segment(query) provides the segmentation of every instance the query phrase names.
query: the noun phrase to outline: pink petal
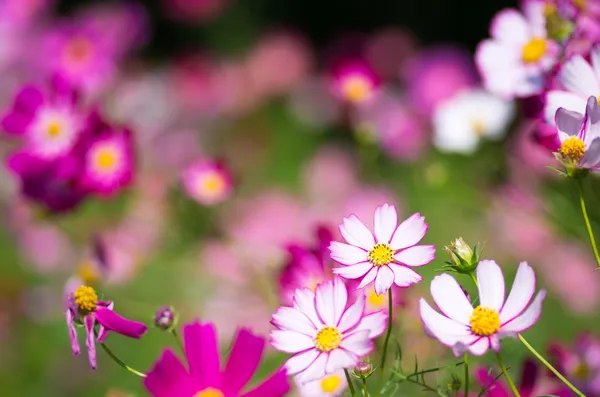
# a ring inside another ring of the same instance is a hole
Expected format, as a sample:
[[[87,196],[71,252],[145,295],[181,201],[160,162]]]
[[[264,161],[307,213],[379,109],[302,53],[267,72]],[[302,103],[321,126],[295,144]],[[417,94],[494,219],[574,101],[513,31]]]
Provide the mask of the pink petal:
[[[559,136],[561,142],[571,136],[579,136],[584,128],[586,120],[586,118],[584,114],[574,111],[568,110],[563,108],[559,108],[556,112],[555,117],[555,123],[557,127]]]
[[[394,282],[397,286],[402,287],[407,287],[414,284],[422,281],[422,277],[417,273],[408,267],[391,263],[387,266],[393,271],[394,275]]]
[[[329,355],[325,353],[320,353],[316,358],[307,368],[296,376],[296,380],[298,380],[301,384],[323,378],[326,374],[326,367],[328,356]]]
[[[335,261],[344,265],[352,265],[361,262],[367,261],[368,253],[364,250],[356,246],[338,242],[333,241],[329,247],[331,254],[331,258]]]
[[[118,333],[125,336],[137,339],[141,338],[148,330],[145,324],[140,322],[129,320],[119,315],[109,308],[98,307],[95,313],[96,319],[102,326],[110,331]]]
[[[343,333],[357,325],[364,313],[365,303],[365,297],[364,293],[359,293],[355,303],[348,308],[343,314],[337,327],[341,333]]]
[[[370,269],[374,269],[374,266],[369,262],[365,262],[359,264],[338,268],[333,268],[333,273],[337,274],[347,279],[356,279],[361,277],[365,275]]]
[[[425,218],[418,213],[415,213],[399,225],[392,237],[390,244],[393,249],[397,250],[416,245],[424,236],[428,228],[424,221]]]
[[[278,350],[287,353],[298,353],[309,349],[314,348],[314,339],[304,334],[291,331],[277,330],[271,330],[271,339],[270,343]]]
[[[214,326],[210,323],[202,324],[195,322],[184,326],[184,348],[191,375],[199,384],[200,388],[213,387],[220,388],[220,361],[218,345],[216,333]]]
[[[378,295],[383,294],[387,292],[394,282],[394,273],[389,266],[383,266],[379,268],[377,275],[375,279],[375,290]]]
[[[378,271],[378,267],[372,267],[372,269],[366,274],[357,288],[357,289],[361,289],[363,288],[374,280],[377,275]]]
[[[247,393],[240,396],[243,397],[262,397],[266,396],[281,397],[286,396],[290,389],[290,386],[287,377],[286,371],[282,369],[278,371],[269,378]]]
[[[293,300],[294,300],[294,307],[302,313],[312,322],[316,329],[320,329],[323,325],[323,323],[319,317],[316,310],[315,303],[315,295],[313,291],[308,288],[305,288],[296,290]]]
[[[511,321],[501,326],[500,332],[509,332],[520,333],[526,330],[535,324],[538,320],[541,314],[541,306],[546,296],[546,290],[541,290],[537,295],[529,307],[520,315]]]
[[[348,296],[347,288],[343,281],[340,277],[335,277],[333,281],[333,288],[332,301],[330,301],[330,305],[332,305],[334,310],[334,321],[331,325],[336,325],[339,323],[342,316],[346,308]]]
[[[317,330],[312,322],[301,312],[298,309],[290,307],[279,307],[272,318],[272,323],[280,329],[293,331],[311,336],[314,336]]]
[[[522,262],[519,267],[509,295],[500,313],[500,317],[501,325],[521,314],[525,309],[531,300],[535,292],[536,281],[534,271],[526,262]]]
[[[423,245],[419,246],[414,246],[404,249],[394,255],[395,259],[399,262],[405,265],[418,267],[419,266],[423,266],[431,262],[435,257],[435,247],[432,245]]]
[[[381,335],[387,328],[388,315],[386,311],[378,311],[365,316],[361,320],[356,328],[352,330],[352,332],[365,331],[369,331],[368,338],[374,338]]]
[[[367,251],[371,250],[375,244],[375,239],[373,235],[365,225],[354,215],[350,215],[348,218],[344,218],[343,224],[339,228],[342,235],[349,244],[362,248]]]
[[[333,304],[334,299],[333,286],[333,282],[325,282],[317,286],[315,293],[315,300],[317,312],[319,316],[323,323],[330,326],[334,326],[338,322],[336,316]]]
[[[501,348],[500,339],[498,335],[499,334],[494,334],[489,337],[489,342],[491,347],[495,352],[499,353]]]
[[[185,368],[174,353],[170,349],[166,349],[143,381],[146,388],[152,396],[157,397],[190,396],[199,390],[199,388],[196,383],[187,372]]]
[[[490,28],[490,35],[494,38],[504,42],[516,45],[525,44],[528,40],[530,35],[528,23],[521,13],[513,9],[506,9],[496,14],[491,23]]]
[[[88,358],[92,369],[95,370],[97,366],[94,329],[95,319],[93,313],[84,317],[84,324],[87,332],[86,337],[86,345],[88,353]]]
[[[468,351],[472,354],[476,356],[481,356],[485,354],[488,350],[490,346],[489,338],[485,337],[482,337],[481,339],[474,343],[468,346]]]
[[[591,52],[590,56],[591,58],[593,68],[596,76],[600,76],[600,47],[599,45],[595,45]]]
[[[547,122],[551,124],[554,124],[556,113],[559,108],[565,108],[565,109],[582,113],[585,111],[586,105],[586,99],[578,95],[565,91],[554,90],[548,92],[545,99],[544,116]]]
[[[73,354],[77,356],[80,355],[80,348],[76,330],[74,321],[74,317],[73,313],[71,309],[66,309],[66,321],[68,326],[69,334],[70,341]],[[363,297],[363,308],[364,306],[364,295]]]
[[[470,336],[471,334],[470,330],[468,327],[438,313],[421,297],[420,304],[420,312],[421,318],[429,334],[440,341],[443,344],[447,346],[452,346]]]
[[[446,316],[455,321],[468,326],[470,323],[470,317],[473,312],[473,308],[460,286],[454,278],[448,274],[442,274],[435,277],[431,282],[431,294],[435,302],[439,308]]]
[[[562,67],[558,74],[558,80],[563,87],[570,91],[585,97],[596,95],[600,92],[600,85],[592,67],[581,55],[573,55],[567,62],[563,63]],[[572,110],[579,111],[583,113],[584,109],[569,109]]]
[[[223,376],[227,380],[222,386],[225,395],[238,395],[241,390],[245,387],[252,378],[256,371],[261,361],[265,345],[264,338],[259,337],[244,329],[242,329],[237,332],[231,353],[230,353]]]
[[[375,210],[374,221],[374,230],[377,242],[382,243],[389,243],[393,234],[396,229],[397,225],[397,213],[395,207],[386,203]]]
[[[481,306],[490,308],[499,311],[501,310],[505,296],[505,285],[502,271],[498,265],[494,261],[488,260],[484,260],[479,263],[476,271],[477,275],[478,287]]]
[[[352,333],[346,336],[341,342],[340,347],[360,357],[367,355],[373,351],[374,346],[370,339],[368,330],[360,330]]]
[[[285,367],[287,370],[288,375],[293,375],[300,372],[305,370],[308,366],[312,364],[320,353],[317,349],[312,349],[305,352],[299,353],[289,358],[285,364]]]
[[[335,349],[329,353],[329,357],[327,361],[326,368],[326,372],[330,374],[342,369],[355,367],[359,362],[359,357],[352,353],[343,349]]]

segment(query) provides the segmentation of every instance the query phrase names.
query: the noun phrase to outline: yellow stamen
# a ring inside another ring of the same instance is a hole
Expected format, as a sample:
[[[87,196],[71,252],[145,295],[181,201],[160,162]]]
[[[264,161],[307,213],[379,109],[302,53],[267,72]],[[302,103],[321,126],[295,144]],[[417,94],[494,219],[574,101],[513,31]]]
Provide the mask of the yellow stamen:
[[[580,362],[578,364],[573,372],[574,377],[580,379],[585,379],[589,377],[590,373],[590,368],[584,363]]]
[[[368,260],[375,266],[380,267],[388,264],[392,262],[394,255],[394,250],[387,244],[381,243],[377,243],[371,250],[368,254]]]
[[[94,284],[98,281],[99,277],[98,271],[92,262],[89,260],[80,265],[78,272],[79,277],[85,285],[90,286]]]
[[[367,299],[367,303],[373,307],[379,307],[383,305],[385,301],[385,294],[378,295],[375,291],[373,291],[368,294]]]
[[[356,103],[363,102],[369,97],[372,92],[373,87],[370,81],[365,78],[361,76],[350,76],[343,83],[342,91],[344,98],[351,102]]]
[[[75,303],[79,309],[79,311],[85,313],[89,313],[95,311],[98,303],[98,297],[94,289],[88,286],[83,285],[78,287],[73,294],[73,296]]]
[[[338,390],[342,382],[340,377],[336,375],[331,375],[322,379],[320,383],[322,391],[326,393],[332,393]]]
[[[117,162],[117,157],[114,150],[107,148],[103,148],[97,151],[95,158],[95,161],[99,169],[106,171],[113,168]]]
[[[60,123],[56,122],[51,122],[47,127],[47,133],[50,137],[54,138],[60,135],[62,130]]]
[[[525,45],[522,51],[522,58],[525,63],[534,63],[540,60],[545,54],[547,50],[547,43],[546,39],[540,38],[534,38]]]
[[[193,397],[224,397],[224,394],[219,390],[212,388],[208,388],[193,395]]]
[[[315,346],[319,351],[324,352],[328,352],[338,348],[341,342],[342,336],[340,332],[334,327],[325,327],[319,331],[314,339]]]
[[[562,157],[570,159],[575,163],[579,162],[579,161],[583,156],[585,152],[585,146],[584,142],[580,139],[576,137],[570,137],[561,144],[559,152]]]
[[[488,336],[492,335],[498,331],[500,327],[500,320],[498,312],[496,310],[486,307],[479,306],[475,308],[470,318],[470,321],[472,332],[480,336]]]
[[[474,131],[477,136],[482,136],[485,132],[485,124],[480,119],[476,118],[472,120],[471,119],[471,123]]]
[[[211,173],[203,178],[201,178],[200,185],[200,190],[212,193],[223,191],[225,183],[223,179],[219,174],[215,173]]]

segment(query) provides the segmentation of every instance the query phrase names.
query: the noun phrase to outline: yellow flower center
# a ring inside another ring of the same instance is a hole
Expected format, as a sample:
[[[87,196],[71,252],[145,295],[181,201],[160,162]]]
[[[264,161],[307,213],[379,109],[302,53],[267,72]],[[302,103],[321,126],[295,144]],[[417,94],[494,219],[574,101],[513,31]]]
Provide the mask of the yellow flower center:
[[[325,393],[332,393],[336,391],[340,386],[342,382],[340,377],[336,375],[330,375],[322,379],[320,383],[322,391]]]
[[[114,150],[110,148],[103,148],[97,151],[95,158],[95,161],[99,169],[106,171],[113,169],[117,162],[117,156]]]
[[[525,63],[533,63],[539,61],[545,54],[547,50],[547,43],[546,39],[540,38],[534,38],[525,45],[522,51],[522,58]]]
[[[223,179],[218,173],[213,173],[208,175],[201,179],[200,184],[200,189],[207,192],[211,193],[215,193],[219,192],[223,190],[225,184]]]
[[[585,146],[584,142],[580,139],[575,137],[570,137],[563,142],[560,147],[559,152],[563,157],[571,159],[575,163],[579,162],[579,161],[583,156],[585,152]]]
[[[367,299],[367,303],[373,307],[379,307],[383,305],[385,300],[385,294],[378,295],[375,291],[372,291],[368,294]]]
[[[83,285],[78,287],[73,294],[73,296],[75,303],[81,312],[85,313],[89,313],[95,311],[98,303],[98,297],[94,289],[88,286]]]
[[[60,123],[56,122],[51,122],[47,127],[47,133],[49,137],[54,138],[58,137],[61,133],[62,129]]]
[[[193,397],[224,397],[224,394],[219,390],[212,388],[208,388],[193,395]]]
[[[324,352],[329,352],[339,347],[342,337],[341,333],[334,327],[325,327],[319,331],[314,339],[315,346],[319,351]]]
[[[584,363],[580,362],[576,367],[573,373],[574,377],[575,377],[579,379],[585,379],[589,377],[590,373],[590,368]]]
[[[342,93],[345,99],[351,102],[356,103],[362,102],[366,100],[370,95],[372,91],[372,83],[365,78],[361,76],[350,76],[343,84]]]
[[[381,243],[377,243],[371,250],[368,254],[368,260],[375,266],[380,267],[388,264],[392,262],[394,255],[394,250],[387,244]]]
[[[499,315],[497,311],[486,307],[479,306],[475,308],[470,318],[470,322],[472,331],[477,335],[482,336],[489,336],[495,333],[499,330],[500,326],[500,320]]]
[[[98,281],[99,277],[98,272],[94,264],[90,261],[86,261],[79,267],[78,274],[83,283],[88,286],[92,285]]]
[[[485,132],[485,125],[483,121],[482,121],[478,118],[474,118],[471,122],[473,130],[477,136],[482,136]]]

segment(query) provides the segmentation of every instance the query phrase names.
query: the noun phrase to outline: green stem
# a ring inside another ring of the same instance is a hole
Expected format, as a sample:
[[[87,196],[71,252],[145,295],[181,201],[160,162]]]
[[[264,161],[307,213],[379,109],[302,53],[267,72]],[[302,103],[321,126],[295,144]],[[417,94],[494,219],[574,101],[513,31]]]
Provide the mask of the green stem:
[[[567,386],[576,394],[581,397],[585,397],[585,395],[574,386],[557,370],[542,356],[529,344],[521,334],[519,334],[519,338],[522,343],[529,349],[531,353],[551,371]]]
[[[172,335],[174,336],[179,347],[181,351],[181,352],[185,354],[185,351],[180,337],[176,329],[176,328],[173,327],[171,330]]]
[[[349,389],[351,393],[352,397],[356,397],[356,395],[353,383],[352,384],[352,380],[347,369],[344,369],[344,371],[348,385]]]
[[[594,255],[598,268],[600,268],[600,255],[599,255],[594,236],[587,212],[586,206],[583,193],[583,188],[582,184],[581,179],[578,179],[578,183],[580,202],[582,212],[586,226],[589,236],[590,241]]]
[[[503,374],[513,393],[516,397],[521,397],[518,391],[509,375],[501,357],[497,352],[496,356],[499,364],[501,368]]]
[[[379,396],[381,390],[384,372],[384,369],[387,353],[389,341],[391,335],[392,327],[392,314],[393,310],[392,303],[392,290],[391,287],[388,291],[388,324],[383,348],[382,357],[379,370],[380,372],[375,396]]]
[[[100,343],[100,345],[109,356],[120,366],[130,372],[140,377],[146,377],[147,375],[132,368],[127,365],[114,354],[108,347],[105,343]]]
[[[469,373],[468,360],[468,356],[465,352],[464,357],[464,397],[468,397],[469,395]]]
[[[361,377],[362,381],[363,391],[364,397],[369,397],[369,395],[367,387],[367,382],[365,377],[363,376]]]
[[[478,283],[475,275],[473,272],[470,272],[469,275],[473,281],[476,286],[478,287]]]

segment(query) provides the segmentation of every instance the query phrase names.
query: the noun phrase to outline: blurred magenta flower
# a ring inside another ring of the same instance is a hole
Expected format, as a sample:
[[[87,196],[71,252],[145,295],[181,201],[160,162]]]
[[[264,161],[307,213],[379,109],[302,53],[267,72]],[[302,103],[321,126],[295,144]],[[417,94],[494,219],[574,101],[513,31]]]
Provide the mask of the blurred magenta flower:
[[[80,349],[77,337],[76,324],[84,324],[87,333],[86,342],[90,364],[92,369],[96,369],[96,360],[95,339],[100,343],[104,342],[109,332],[115,332],[128,337],[139,339],[147,332],[147,328],[144,324],[126,319],[117,314],[113,311],[114,303],[110,301],[105,301],[99,300],[95,290],[91,287],[87,286],[80,286],[71,293],[68,298],[69,304],[66,310],[66,317],[71,343],[72,350],[75,355],[80,355]],[[100,325],[96,335],[96,322]]]
[[[600,340],[592,334],[586,333],[581,333],[576,339],[570,348],[559,342],[554,342],[549,345],[548,350],[553,359],[554,363],[559,371],[570,379],[577,388],[587,395],[596,395],[600,394]]]
[[[271,344],[278,350],[294,355],[287,360],[285,366],[289,375],[295,375],[296,380],[302,384],[322,378],[341,369],[352,368],[358,364],[361,357],[369,354],[375,348],[372,340],[383,333],[386,327],[387,314],[382,311],[364,315],[365,298],[363,294],[359,295],[354,303],[349,305],[347,288],[341,278],[337,278],[318,285],[314,293],[310,288],[298,289],[295,294],[293,307],[280,307],[273,316],[272,323],[277,329],[271,332]]]
[[[464,291],[453,277],[445,273],[434,278],[431,283],[431,295],[443,314],[436,311],[422,297],[420,301],[420,313],[426,333],[452,349],[457,357],[467,352],[477,356],[483,355],[491,348],[496,352],[500,351],[502,339],[508,337],[516,338],[517,335],[535,324],[541,315],[541,305],[547,293],[542,289],[533,300],[536,282],[533,270],[525,261],[520,264],[509,296],[505,300],[505,283],[501,268],[494,261],[484,260],[479,263],[476,271],[480,303],[477,307],[473,308]]]
[[[285,371],[279,370],[266,380],[259,384],[249,391],[244,391],[260,365],[265,345],[264,339],[256,336],[244,329],[239,330],[234,340],[232,349],[226,364],[222,367],[215,327],[212,323],[203,323],[195,322],[184,326],[184,343],[186,360],[190,370],[185,368],[172,350],[166,349],[144,380],[144,385],[151,395],[155,397],[187,397],[191,396],[202,397],[283,397],[290,389]]]
[[[377,92],[380,82],[373,69],[367,65],[364,61],[356,60],[345,60],[341,62],[332,69],[331,85],[333,93],[341,100],[353,104],[361,104],[366,102],[372,98]]]
[[[375,291],[379,294],[385,294],[393,283],[400,287],[406,287],[422,281],[422,277],[410,268],[426,265],[435,258],[435,247],[431,245],[417,245],[425,235],[428,227],[424,222],[424,217],[416,213],[398,225],[396,208],[388,204],[384,204],[375,210],[374,221],[374,234],[353,214],[344,219],[343,224],[339,226],[342,235],[347,243],[332,241],[330,248],[332,259],[344,266],[333,269],[334,273],[338,274],[345,278],[352,279],[362,278],[359,289],[374,281]]]
[[[490,30],[491,39],[485,40],[479,44],[475,57],[478,68],[483,78],[485,88],[497,95],[508,99],[516,97],[527,97],[541,93],[544,87],[546,78],[545,74],[554,66],[558,59],[560,48],[558,44],[547,37],[543,1],[524,1],[523,13],[511,8],[499,12],[491,23]]]
[[[210,160],[204,160],[202,161],[196,161],[184,169],[181,175],[183,186],[187,194],[202,205],[215,205],[220,203],[227,199],[231,194],[233,189],[233,181],[232,176],[228,169],[221,162]]]

